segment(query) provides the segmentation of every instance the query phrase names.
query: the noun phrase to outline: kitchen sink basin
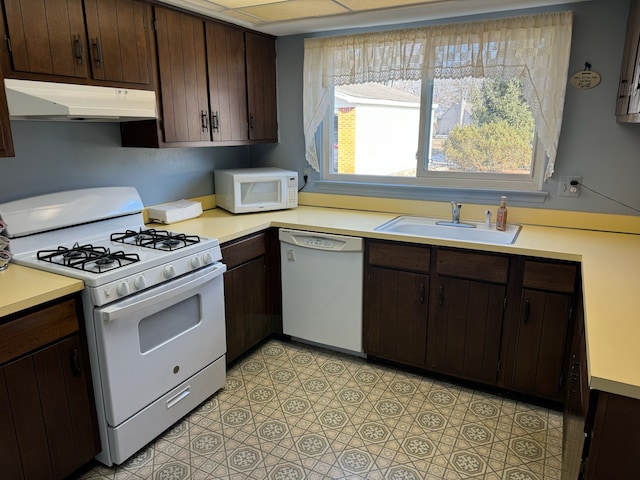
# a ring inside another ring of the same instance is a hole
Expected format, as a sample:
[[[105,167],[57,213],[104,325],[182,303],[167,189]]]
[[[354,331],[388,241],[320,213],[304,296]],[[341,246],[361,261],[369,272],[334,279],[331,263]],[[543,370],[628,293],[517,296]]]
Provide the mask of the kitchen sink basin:
[[[506,231],[497,231],[494,225],[487,227],[484,222],[461,222],[457,224],[447,221],[423,217],[411,216],[400,216],[375,228],[376,231],[406,235],[486,243],[497,244],[513,244],[522,226],[508,223]]]

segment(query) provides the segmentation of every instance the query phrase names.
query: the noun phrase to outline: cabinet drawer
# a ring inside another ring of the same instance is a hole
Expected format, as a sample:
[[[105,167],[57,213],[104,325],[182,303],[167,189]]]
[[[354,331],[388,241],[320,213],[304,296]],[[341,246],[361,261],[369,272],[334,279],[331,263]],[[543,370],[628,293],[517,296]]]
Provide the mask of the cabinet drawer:
[[[441,275],[445,275],[463,278],[506,284],[508,275],[509,265],[509,261],[508,257],[497,255],[478,253],[447,250],[439,250],[437,254],[437,273]]]
[[[523,286],[526,288],[530,288],[570,293],[574,292],[577,269],[577,265],[551,263],[532,261],[525,261],[524,269]]]
[[[391,244],[387,243],[369,242],[368,264],[377,266],[395,268],[425,273],[429,273],[431,247]]]
[[[221,249],[223,258],[223,262],[227,264],[227,268],[230,269],[235,267],[252,259],[266,254],[266,233],[261,233],[256,235],[241,239],[224,245]]]
[[[77,332],[79,328],[76,312],[76,302],[73,298],[20,317],[7,323],[0,325],[0,364],[4,363],[73,333]]]

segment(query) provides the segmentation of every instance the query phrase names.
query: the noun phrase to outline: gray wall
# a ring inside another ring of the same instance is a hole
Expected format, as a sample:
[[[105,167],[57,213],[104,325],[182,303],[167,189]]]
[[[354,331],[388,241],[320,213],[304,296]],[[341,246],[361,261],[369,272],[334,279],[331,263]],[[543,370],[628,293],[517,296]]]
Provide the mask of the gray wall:
[[[98,123],[12,121],[16,158],[0,159],[0,202],[66,189],[116,185],[131,185],[137,187],[146,205],[213,193],[213,170],[218,168],[272,165],[302,172],[305,165],[302,120],[303,35],[278,38],[279,144],[248,147],[224,147],[177,149],[137,149],[120,147],[119,124]],[[580,175],[587,186],[640,209],[640,154],[640,125],[622,125],[615,122],[614,112],[629,0],[592,0],[592,1],[545,9],[510,12],[516,14],[571,8],[575,12],[570,73],[582,70],[586,60],[602,75],[602,83],[594,90],[580,91],[568,87],[555,175]],[[543,188],[550,193],[544,203],[517,204],[542,208],[633,214],[630,210],[585,190],[578,199],[557,197],[557,180],[551,178]],[[306,190],[318,191],[312,182],[318,177],[312,173],[312,181]],[[429,198],[429,191],[423,191],[422,198]],[[345,32],[325,32],[321,35],[338,34]]]
[[[557,158],[555,175],[543,187],[549,194],[544,204],[519,202],[518,205],[542,208],[632,214],[636,213],[611,201],[584,190],[578,199],[557,196],[557,175],[581,175],[583,183],[593,189],[640,209],[640,154],[640,125],[624,125],[616,123],[614,113],[625,34],[629,0],[591,0],[593,1],[549,8],[510,12],[504,15],[513,15],[570,9],[574,10],[574,25],[569,74],[583,70],[585,62],[591,63],[593,69],[602,75],[602,83],[594,90],[582,91],[567,87],[563,124]],[[280,145],[254,147],[251,152],[251,164],[256,165],[274,165],[302,172],[305,165],[302,120],[303,35],[278,38],[278,77]],[[312,183],[305,190],[318,191],[313,181],[319,177],[312,172]],[[344,34],[344,30],[320,34]],[[429,191],[423,191],[424,198],[429,198]],[[478,16],[463,19],[485,18],[489,16]],[[422,22],[417,26],[436,22]]]
[[[145,205],[152,205],[169,201],[205,195],[213,193],[213,169],[218,168],[243,167],[249,166],[249,156],[248,147],[213,147],[209,148],[163,149],[121,148],[119,123],[48,122],[36,121],[12,121],[11,124],[16,154],[15,158],[0,159],[0,203],[35,195],[71,189],[105,186],[133,186],[137,188]]]

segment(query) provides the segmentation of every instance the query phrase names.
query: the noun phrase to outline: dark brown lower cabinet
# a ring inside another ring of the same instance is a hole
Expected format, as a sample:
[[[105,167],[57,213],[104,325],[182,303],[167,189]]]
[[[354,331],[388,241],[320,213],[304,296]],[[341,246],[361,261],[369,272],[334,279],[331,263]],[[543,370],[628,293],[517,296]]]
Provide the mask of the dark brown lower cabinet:
[[[585,452],[583,476],[585,480],[636,479],[640,478],[640,469],[637,464],[640,456],[640,400],[605,392],[598,392],[590,407],[595,414],[592,432],[587,429],[587,433],[591,438],[591,442],[587,452]]]
[[[4,368],[0,368],[0,467],[3,473],[7,478],[18,479],[23,477],[22,463],[20,455],[20,448],[17,437],[17,432],[15,431],[14,422],[5,381]]]
[[[227,363],[231,362],[273,333],[282,332],[281,317],[281,307],[278,299],[280,292],[279,262],[276,230],[269,230],[232,241],[222,246],[223,261],[227,264],[228,269],[224,276],[227,353]]]
[[[368,354],[408,365],[424,367],[425,363],[428,305],[429,275],[375,267],[369,267],[364,292],[364,316],[366,320],[365,350]]]
[[[0,470],[2,478],[19,479],[61,479],[68,476],[91,460],[100,450],[100,444],[90,372],[83,330],[78,321],[78,314],[81,310],[79,297],[71,296],[31,310],[0,318]]]
[[[433,249],[432,265],[435,265],[435,275],[432,281],[427,342],[427,367],[448,374],[492,385],[496,383],[499,369],[501,337],[510,260],[508,256],[498,254],[443,248]]]
[[[578,302],[576,313],[576,328],[570,350],[570,356],[563,422],[562,480],[583,480],[640,479],[640,471],[638,461],[640,453],[640,399],[589,389],[588,378],[586,341],[582,303]]]
[[[365,249],[365,276],[363,306],[364,351],[369,355],[411,366],[424,367],[425,363],[427,324],[429,300],[431,248],[426,246],[379,241],[367,241]]]
[[[427,367],[445,373],[489,384],[495,384],[498,374],[502,326],[506,289],[504,285],[440,276],[433,288],[427,340]]]
[[[554,401],[564,401],[563,388],[565,375],[567,352],[570,346],[567,342],[573,329],[573,316],[578,268],[576,264],[538,261],[529,259],[521,262],[523,268],[522,285],[518,307],[511,319],[507,360],[505,367],[504,386],[519,392]]]
[[[0,428],[3,448],[0,457],[0,468],[6,478],[45,479],[63,479],[91,460],[100,449],[96,427],[94,407],[88,394],[87,374],[88,368],[83,359],[79,335],[75,335],[3,366],[0,377]]]
[[[522,295],[522,307],[516,345],[516,355],[510,385],[518,391],[555,400],[559,398],[562,375],[562,368],[566,334],[569,319],[571,312],[571,295],[524,289]]]
[[[498,373],[506,288],[510,262],[508,256],[428,246],[371,240],[367,242],[365,268],[364,311],[365,352],[370,355],[410,366],[423,368],[492,385],[496,383]]]
[[[471,250],[369,239],[366,243],[363,319],[365,353],[371,356],[525,394],[559,403],[563,401],[563,381],[569,357],[567,340],[572,338],[572,315],[579,289],[579,267],[577,263]]]
[[[265,260],[263,255],[232,269],[225,273],[224,281],[226,313],[227,345],[227,362],[232,361],[270,334],[266,309],[266,301],[265,297],[266,283]]]
[[[582,301],[577,303],[576,316],[576,324],[575,331],[571,345],[567,384],[567,389],[564,406],[563,425],[563,445],[562,468],[562,479],[578,479],[583,467],[583,456],[586,441],[585,432],[592,430],[592,415],[588,415],[590,399],[590,392],[588,381],[586,342]]]

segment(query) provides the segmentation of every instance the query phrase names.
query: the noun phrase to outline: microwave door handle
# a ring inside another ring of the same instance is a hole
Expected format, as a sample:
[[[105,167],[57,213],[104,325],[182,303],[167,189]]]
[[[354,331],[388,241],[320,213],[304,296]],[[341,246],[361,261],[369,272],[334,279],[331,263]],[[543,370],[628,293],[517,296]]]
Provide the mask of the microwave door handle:
[[[160,288],[159,292],[150,296],[142,294],[132,302],[128,302],[124,305],[120,302],[99,310],[101,317],[104,321],[110,322],[115,321],[143,309],[149,309],[149,314],[155,313],[174,303],[177,297],[183,296],[187,297],[190,291],[220,275],[226,271],[226,265],[221,263],[217,263],[212,270],[185,283],[182,283],[173,288],[166,290]]]

